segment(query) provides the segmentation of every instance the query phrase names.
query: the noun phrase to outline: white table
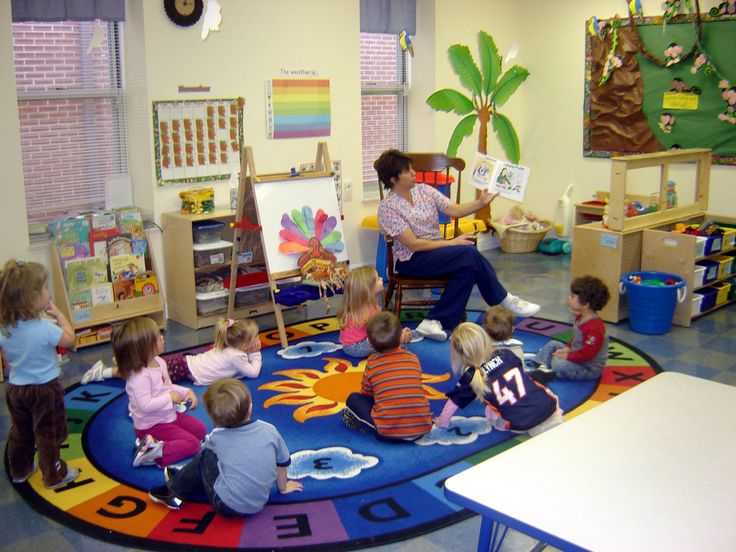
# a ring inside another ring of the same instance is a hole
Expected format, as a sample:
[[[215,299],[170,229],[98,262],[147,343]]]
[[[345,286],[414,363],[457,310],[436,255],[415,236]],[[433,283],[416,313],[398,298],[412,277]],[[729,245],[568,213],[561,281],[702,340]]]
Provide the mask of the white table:
[[[736,550],[736,387],[667,371],[542,434],[449,478],[444,485],[447,498],[484,516],[477,550],[487,551],[491,545],[500,547],[505,530],[501,533],[502,524],[564,550],[625,551],[705,551]]]

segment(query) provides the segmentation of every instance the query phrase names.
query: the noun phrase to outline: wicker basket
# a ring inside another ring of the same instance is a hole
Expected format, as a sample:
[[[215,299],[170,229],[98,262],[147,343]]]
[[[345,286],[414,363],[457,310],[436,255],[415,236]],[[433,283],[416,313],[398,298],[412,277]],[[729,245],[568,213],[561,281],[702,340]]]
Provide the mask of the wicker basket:
[[[541,220],[545,227],[537,230],[529,230],[516,228],[512,225],[505,225],[495,222],[493,224],[494,229],[500,237],[500,242],[502,251],[512,253],[526,253],[536,251],[540,243],[550,229],[552,224],[548,221]]]

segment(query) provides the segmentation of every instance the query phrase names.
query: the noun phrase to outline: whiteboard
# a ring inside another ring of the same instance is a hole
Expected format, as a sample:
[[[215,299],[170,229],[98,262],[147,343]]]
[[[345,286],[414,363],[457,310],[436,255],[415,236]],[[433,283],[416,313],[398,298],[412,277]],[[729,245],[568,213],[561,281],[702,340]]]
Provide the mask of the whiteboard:
[[[320,210],[330,218],[329,243],[324,246],[334,254],[338,262],[348,260],[344,231],[333,176],[322,176],[313,178],[289,178],[278,181],[254,182],[254,192],[260,225],[262,226],[263,240],[269,273],[274,274],[298,270],[297,262],[301,254],[297,252],[287,254],[280,251],[280,246],[289,240],[284,238],[284,230],[289,227],[288,220],[294,221],[300,216],[309,220],[309,214],[316,216]],[[301,232],[306,239],[314,237],[314,223],[306,220],[307,232]]]

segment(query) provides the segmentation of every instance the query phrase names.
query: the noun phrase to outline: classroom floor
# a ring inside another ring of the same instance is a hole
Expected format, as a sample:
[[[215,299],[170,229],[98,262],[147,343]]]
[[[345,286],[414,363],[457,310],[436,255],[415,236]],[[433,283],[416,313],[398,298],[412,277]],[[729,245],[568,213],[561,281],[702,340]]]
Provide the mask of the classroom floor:
[[[666,370],[679,372],[736,386],[736,303],[696,319],[690,328],[673,327],[667,335],[649,336],[631,332],[626,321],[618,324],[607,324],[610,335],[619,338],[649,354]],[[0,478],[0,532],[3,536],[0,552],[10,551],[59,552],[86,550],[96,552],[134,550],[102,542],[82,535],[35,512],[19,497],[4,474]],[[487,252],[487,256],[496,269],[500,279],[511,292],[543,306],[539,316],[560,321],[571,321],[566,305],[570,268],[570,256],[547,256],[540,254],[506,254],[497,249]],[[468,520],[417,538],[371,548],[380,552],[406,552],[464,551],[476,549],[480,518],[475,516]],[[101,345],[70,354],[70,361],[62,367],[64,383],[68,385],[78,381],[85,370],[100,357],[109,363],[112,356],[109,345]],[[170,321],[165,337],[167,351],[212,342],[212,328],[192,330]],[[324,305],[320,302],[312,302],[299,312],[292,310],[284,313],[287,324],[324,315]],[[504,541],[504,551],[527,551],[533,548],[535,541],[511,530]],[[6,438],[10,423],[5,400],[5,386],[0,385],[2,400],[0,406],[0,433]],[[485,305],[475,289],[468,308],[484,309]],[[275,326],[272,315],[257,319],[262,328]]]

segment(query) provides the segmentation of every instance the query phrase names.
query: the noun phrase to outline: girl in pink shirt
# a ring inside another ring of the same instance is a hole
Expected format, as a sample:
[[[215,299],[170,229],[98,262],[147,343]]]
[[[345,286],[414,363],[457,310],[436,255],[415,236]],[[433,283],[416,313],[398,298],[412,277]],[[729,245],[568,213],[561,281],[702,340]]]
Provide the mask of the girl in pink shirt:
[[[376,299],[377,295],[383,291],[383,281],[373,266],[363,266],[350,271],[345,283],[342,304],[336,315],[340,326],[339,339],[345,353],[350,356],[364,359],[375,351],[368,341],[366,328],[368,320],[378,313],[381,309]],[[411,340],[411,330],[405,328],[402,333],[401,343],[405,344]]]
[[[154,321],[146,317],[128,319],[113,331],[112,346],[119,374],[126,382],[125,388],[129,399],[129,410],[138,444],[133,460],[133,466],[153,464],[163,467],[196,454],[207,432],[205,424],[193,416],[177,411],[176,405],[188,403],[190,408],[196,408],[198,400],[192,390],[172,383],[168,373],[166,363],[160,356],[164,350],[164,339]]]
[[[198,385],[209,385],[215,381],[226,378],[258,377],[262,365],[261,344],[258,335],[259,328],[255,322],[250,320],[236,320],[222,318],[215,324],[214,347],[198,355],[187,355],[183,353],[174,353],[167,356],[168,373],[173,383],[190,381]],[[101,380],[119,375],[115,367],[107,368],[100,361],[90,368],[81,379],[82,384]]]

